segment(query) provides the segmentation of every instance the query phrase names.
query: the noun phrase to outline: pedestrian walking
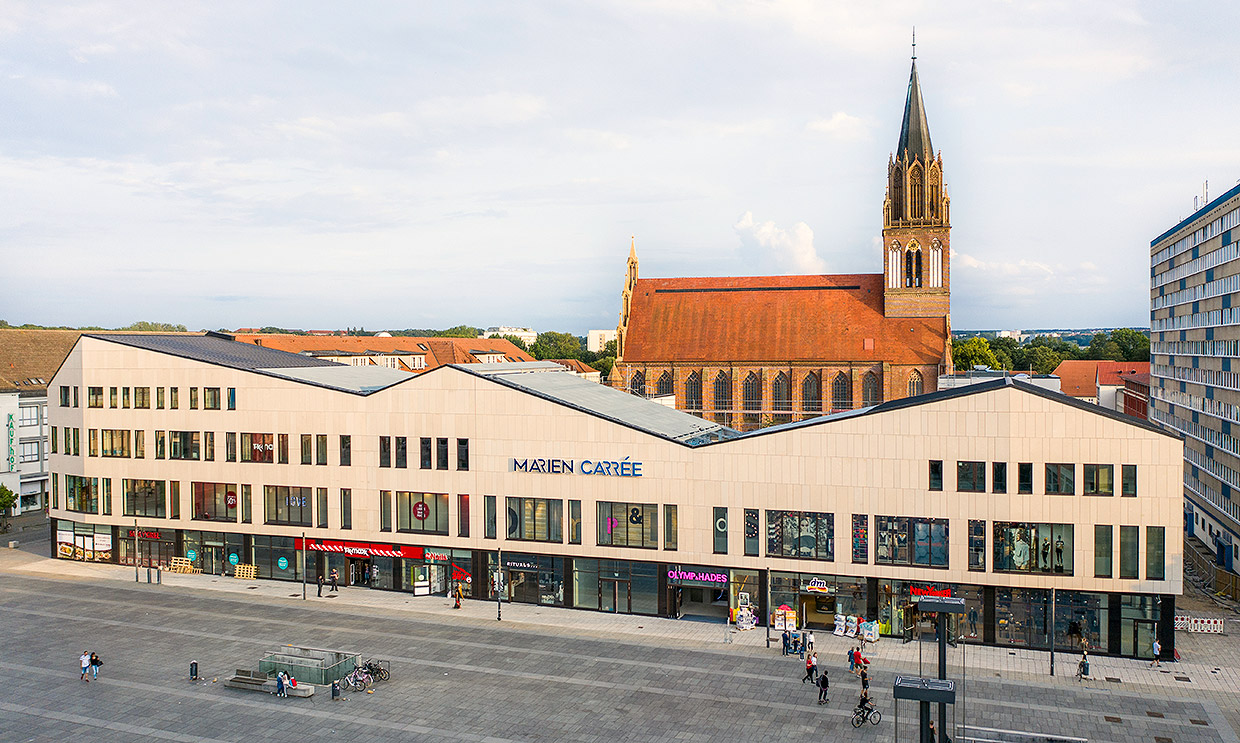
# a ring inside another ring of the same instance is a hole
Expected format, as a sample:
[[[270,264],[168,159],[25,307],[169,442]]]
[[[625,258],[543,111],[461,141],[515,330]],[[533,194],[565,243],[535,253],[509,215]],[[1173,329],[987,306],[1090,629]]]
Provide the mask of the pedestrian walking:
[[[814,635],[812,631],[808,632],[806,648],[807,652],[813,652],[815,648],[815,639]]]
[[[822,670],[817,682],[817,685],[819,689],[818,704],[823,704],[827,703],[829,686],[828,672],[824,669]]]
[[[1161,646],[1157,639],[1155,638],[1152,643],[1153,660],[1150,664],[1151,667],[1160,667],[1160,660]]]
[[[806,673],[802,680],[802,684],[806,681],[815,682],[814,674],[815,670],[816,656],[811,654],[806,657]]]
[[[338,592],[338,584],[339,576],[337,568],[332,568],[329,575],[331,588],[330,589],[331,592]]]
[[[848,654],[849,672],[855,674],[856,669],[856,657],[857,649],[855,646],[849,649]]]
[[[317,578],[317,596],[322,598],[322,593],[325,581],[323,575],[320,573]]]
[[[789,655],[790,647],[790,639],[789,632],[785,629],[782,634],[782,655],[785,656]]]
[[[279,697],[287,697],[284,676],[284,671],[277,672],[276,681],[276,695]]]
[[[91,680],[87,677],[90,667],[90,654],[85,649],[79,658],[81,670],[81,680],[88,682]]]
[[[95,652],[91,652],[89,660],[92,678],[97,680],[100,665],[102,665],[102,661]]]
[[[860,675],[862,686],[863,691],[868,691],[869,687],[869,678],[868,671],[863,667],[860,672]]]

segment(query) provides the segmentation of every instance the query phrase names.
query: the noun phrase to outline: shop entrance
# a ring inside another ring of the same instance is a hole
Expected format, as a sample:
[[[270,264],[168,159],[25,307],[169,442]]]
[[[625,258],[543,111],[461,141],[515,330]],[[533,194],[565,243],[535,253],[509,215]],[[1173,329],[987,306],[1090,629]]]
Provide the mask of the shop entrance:
[[[347,580],[346,585],[359,586],[364,586],[369,584],[368,578],[370,573],[371,561],[367,559],[350,558],[348,558],[347,573]]]
[[[670,588],[678,594],[678,616],[686,616],[694,618],[708,618],[726,620],[729,613],[729,595],[727,586],[720,588],[693,586],[674,586]]]
[[[538,572],[533,572],[510,570],[507,575],[508,599],[513,602],[538,604],[539,600]]]
[[[601,578],[599,582],[600,598],[600,610],[607,612],[631,613],[630,590],[630,581]]]
[[[1134,657],[1143,658],[1153,658],[1152,644],[1157,634],[1157,622],[1152,620],[1134,620],[1134,626],[1133,637],[1134,647],[1130,649]]]

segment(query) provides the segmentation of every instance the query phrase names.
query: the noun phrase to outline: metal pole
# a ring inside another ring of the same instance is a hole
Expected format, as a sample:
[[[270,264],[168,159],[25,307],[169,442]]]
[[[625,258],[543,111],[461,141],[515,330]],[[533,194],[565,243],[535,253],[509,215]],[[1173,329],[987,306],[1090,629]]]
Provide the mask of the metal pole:
[[[308,567],[306,545],[306,532],[303,530],[302,541],[302,548],[301,550],[302,556],[303,592],[303,600],[307,600],[306,590],[307,572]]]
[[[766,645],[769,650],[771,640],[771,627],[773,615],[773,609],[771,605],[771,573],[769,565],[766,570],[766,602],[767,616],[765,617],[766,631]]]
[[[949,615],[939,611],[936,621],[938,638],[939,664],[938,679],[946,680],[947,642],[946,634],[948,630]],[[940,739],[947,729],[946,704],[941,701],[938,706],[939,728]]]
[[[134,531],[135,547],[134,551],[135,577],[135,582],[140,582],[139,566],[140,560],[139,535],[138,521],[135,517],[134,524]]]
[[[966,645],[963,634],[961,635],[962,661],[961,705],[961,729],[967,728],[966,703],[967,701],[965,688],[967,679],[967,658]]]
[[[497,602],[497,621],[502,621],[502,600],[501,596],[502,582],[502,546],[497,549],[497,562],[495,578],[495,587]]]
[[[1050,625],[1048,631],[1050,642],[1050,675],[1055,677],[1055,620],[1056,598],[1056,588],[1053,587],[1051,597]]]

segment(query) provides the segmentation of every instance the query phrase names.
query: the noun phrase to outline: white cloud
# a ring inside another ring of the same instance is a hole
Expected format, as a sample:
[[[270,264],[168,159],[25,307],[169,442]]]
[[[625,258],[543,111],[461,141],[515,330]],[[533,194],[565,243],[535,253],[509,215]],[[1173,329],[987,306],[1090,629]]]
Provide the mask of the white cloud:
[[[817,253],[813,244],[813,230],[804,222],[798,222],[789,229],[780,228],[772,221],[756,223],[751,212],[746,211],[734,225],[734,229],[740,238],[743,252],[747,254],[758,271],[773,270],[778,273],[793,274],[818,274],[827,272],[827,264]]]
[[[870,139],[870,132],[873,126],[861,117],[853,116],[841,111],[834,113],[831,117],[812,120],[806,124],[806,130],[823,134],[833,139],[849,142],[861,141]]]

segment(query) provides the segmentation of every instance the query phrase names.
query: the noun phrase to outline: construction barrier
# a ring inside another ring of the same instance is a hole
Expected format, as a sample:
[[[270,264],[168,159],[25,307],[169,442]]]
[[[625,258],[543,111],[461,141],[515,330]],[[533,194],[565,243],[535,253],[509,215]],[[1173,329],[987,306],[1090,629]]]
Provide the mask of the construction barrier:
[[[1184,631],[1200,633],[1225,634],[1225,620],[1221,618],[1203,618],[1191,617],[1183,615],[1176,615],[1174,623],[1175,629]]]

